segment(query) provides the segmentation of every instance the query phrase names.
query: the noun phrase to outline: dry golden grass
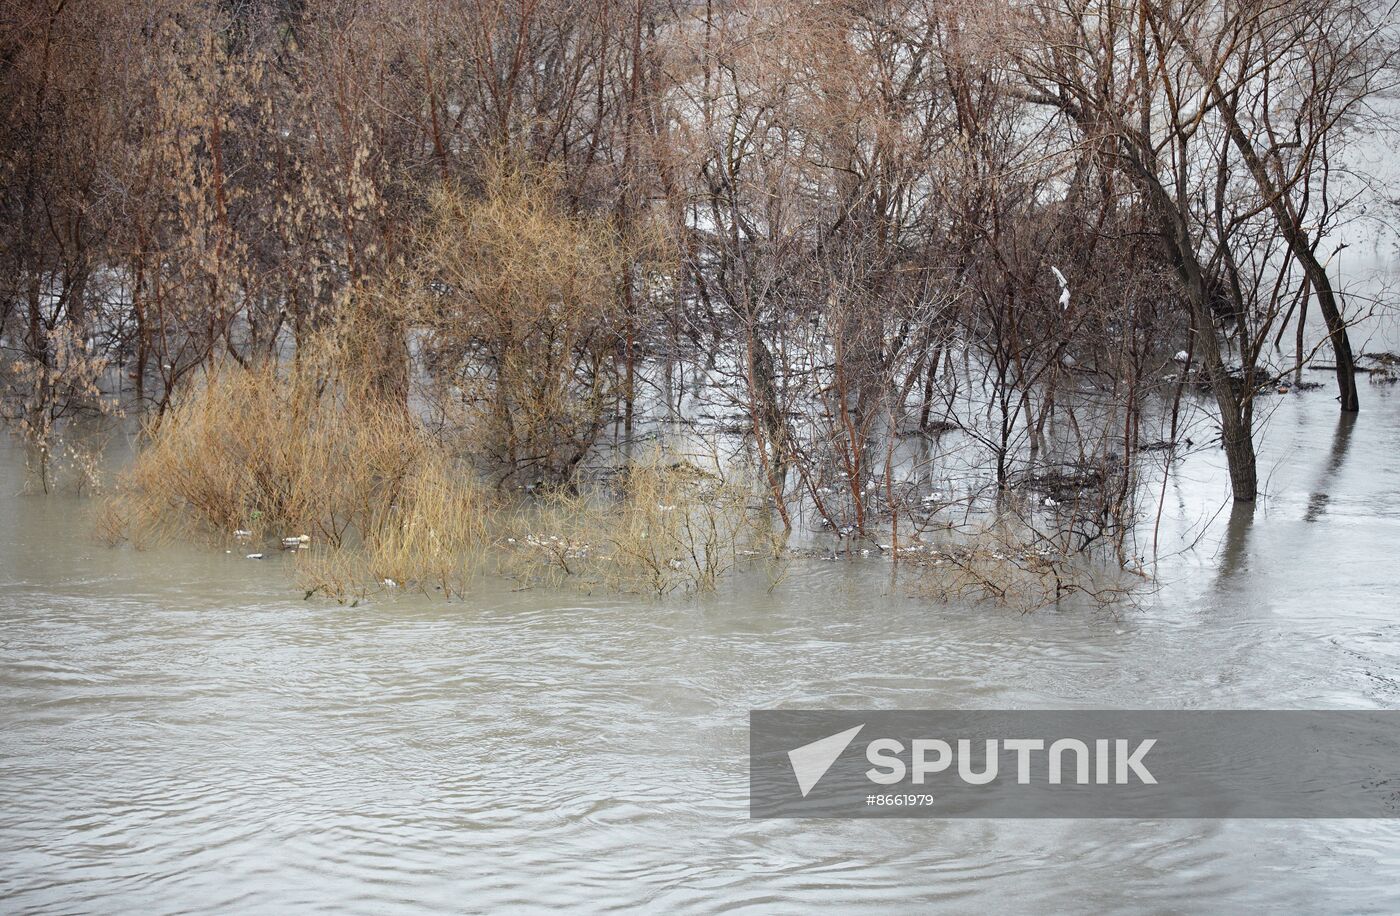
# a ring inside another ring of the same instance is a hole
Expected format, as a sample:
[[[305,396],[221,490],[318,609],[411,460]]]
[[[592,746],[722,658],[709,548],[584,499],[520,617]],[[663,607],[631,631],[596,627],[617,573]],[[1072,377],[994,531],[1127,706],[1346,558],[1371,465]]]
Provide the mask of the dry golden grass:
[[[341,598],[389,580],[405,586],[461,593],[470,580],[473,559],[484,541],[489,503],[469,469],[460,466],[402,408],[345,385],[308,358],[289,370],[224,368],[176,404],[149,433],[145,446],[99,511],[98,532],[109,541],[128,538],[140,547],[159,539],[200,533],[228,538],[241,529],[246,542],[259,548],[271,538],[309,536],[311,546],[298,565],[307,588]]]
[[[309,593],[318,591],[341,601],[384,586],[439,591],[446,597],[465,594],[474,577],[487,543],[488,523],[493,504],[480,489],[469,483],[471,473],[434,454],[424,459],[405,480],[395,501],[380,507],[371,524],[361,531],[359,543],[338,549],[310,550],[299,562],[299,580]]]
[[[659,594],[712,589],[735,566],[781,553],[768,514],[752,481],[711,458],[708,469],[659,450],[626,467],[608,487],[562,488],[508,507],[480,486],[473,471],[404,407],[377,394],[378,386],[344,376],[345,353],[332,342],[306,351],[289,367],[222,367],[185,395],[151,428],[137,457],[99,507],[97,530],[109,542],[129,540],[138,546],[176,537],[202,536],[245,545],[250,552],[277,548],[278,539],[308,539],[304,549],[295,541],[297,576],[308,595],[319,593],[344,601],[381,589],[402,587],[454,596],[466,591],[493,543],[509,549],[495,554],[504,571],[529,579]]]

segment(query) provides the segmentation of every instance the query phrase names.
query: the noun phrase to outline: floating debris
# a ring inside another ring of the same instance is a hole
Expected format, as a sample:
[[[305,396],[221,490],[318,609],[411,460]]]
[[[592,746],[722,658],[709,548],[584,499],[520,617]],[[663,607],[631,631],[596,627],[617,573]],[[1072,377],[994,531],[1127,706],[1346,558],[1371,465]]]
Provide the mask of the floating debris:
[[[1085,464],[1071,464],[1045,470],[1043,473],[1030,475],[1022,482],[1031,489],[1037,490],[1059,502],[1074,500],[1085,492],[1094,490],[1104,485],[1104,474],[1099,468]]]
[[[251,560],[261,560],[264,558],[264,554],[259,552],[260,553],[252,553],[248,554],[245,558]]]

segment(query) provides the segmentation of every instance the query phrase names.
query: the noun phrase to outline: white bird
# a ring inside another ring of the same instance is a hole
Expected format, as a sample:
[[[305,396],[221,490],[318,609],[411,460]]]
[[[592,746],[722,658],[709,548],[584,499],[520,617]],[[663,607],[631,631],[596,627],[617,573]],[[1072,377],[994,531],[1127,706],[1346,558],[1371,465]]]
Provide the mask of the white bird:
[[[383,581],[383,585],[388,588],[395,588],[399,585],[391,578],[385,578]]]
[[[1173,361],[1180,362],[1186,362],[1189,358],[1189,354],[1184,350],[1179,350],[1173,357]]]
[[[1059,502],[1050,497],[1046,497],[1043,502],[1044,506],[1052,508],[1059,506]]]
[[[1059,303],[1063,310],[1067,310],[1070,302],[1070,292],[1067,280],[1058,267],[1052,265],[1051,269],[1055,276],[1061,288],[1061,294],[1059,298]]]
[[[246,559],[255,560],[259,560],[263,559],[263,553],[252,553],[247,555],[246,554]]]

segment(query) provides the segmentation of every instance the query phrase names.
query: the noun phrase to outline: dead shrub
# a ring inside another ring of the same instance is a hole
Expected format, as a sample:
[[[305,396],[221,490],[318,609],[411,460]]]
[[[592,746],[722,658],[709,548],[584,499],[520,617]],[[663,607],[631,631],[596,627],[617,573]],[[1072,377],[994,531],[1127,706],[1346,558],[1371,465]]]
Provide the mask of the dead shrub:
[[[614,362],[620,316],[620,280],[626,261],[624,247],[608,221],[567,213],[560,202],[558,183],[549,172],[524,170],[509,159],[497,159],[486,170],[484,193],[473,198],[450,186],[433,196],[430,216],[418,239],[417,266],[427,292],[420,308],[429,367],[443,395],[470,407],[469,427],[485,434],[486,453],[510,474],[558,482],[566,480],[597,439],[618,392]]]
[[[104,395],[101,388],[102,377],[109,367],[109,359],[92,351],[90,341],[83,340],[72,325],[59,325],[41,337],[38,346],[16,358],[0,360],[0,423],[11,427],[26,445],[27,470],[31,479],[26,481],[45,493],[61,489],[94,492],[100,484],[100,456],[106,437],[101,420],[119,417],[122,412],[116,398]]]
[[[717,461],[708,469],[658,452],[625,467],[613,486],[580,493],[562,490],[547,494],[518,515],[509,545],[515,549],[506,562],[508,571],[530,580],[662,595],[677,590],[693,592],[713,590],[726,574],[747,562],[778,559],[782,549],[761,495],[748,477],[724,470]]]
[[[946,540],[912,555],[919,570],[917,591],[923,596],[944,602],[984,603],[1028,613],[1071,600],[1086,601],[1094,605],[1108,605],[1127,597],[1143,582],[1120,566],[1096,562],[1089,553],[1070,550],[1056,538],[1044,534],[1021,518],[1013,517],[978,520],[949,531]]]

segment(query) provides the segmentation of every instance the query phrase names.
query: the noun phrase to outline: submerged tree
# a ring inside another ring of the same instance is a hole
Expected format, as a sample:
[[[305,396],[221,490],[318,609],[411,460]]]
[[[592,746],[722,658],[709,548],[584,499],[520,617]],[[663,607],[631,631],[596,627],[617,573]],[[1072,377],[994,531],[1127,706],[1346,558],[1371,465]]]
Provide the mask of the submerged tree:
[[[886,0],[854,5],[817,0],[676,4],[655,0],[306,0],[295,2],[6,0],[0,20],[1,212],[0,346],[5,417],[46,437],[111,394],[156,415],[219,362],[254,371],[289,360],[333,328],[379,403],[412,412],[416,379],[436,405],[476,403],[452,434],[487,450],[507,479],[569,479],[597,450],[611,421],[630,439],[657,391],[674,411],[689,377],[743,420],[747,447],[775,509],[791,525],[798,495],[830,526],[866,532],[912,513],[896,486],[899,444],[958,429],[972,471],[1002,497],[1070,462],[1103,479],[1092,531],[1130,514],[1145,406],[1165,391],[1176,406],[1199,381],[1219,421],[1236,499],[1256,497],[1254,398],[1269,381],[1312,360],[1304,328],[1315,296],[1345,411],[1358,407],[1346,301],[1326,250],[1352,212],[1355,185],[1342,147],[1371,128],[1369,103],[1383,87],[1389,8],[1369,0],[1310,5],[1299,0]],[[1197,374],[1163,386],[1159,370],[1184,341]],[[1289,329],[1296,341],[1287,367],[1278,346]]]
[[[1258,489],[1253,437],[1253,402],[1258,389],[1271,380],[1260,361],[1273,330],[1294,301],[1316,291],[1338,361],[1343,410],[1355,410],[1355,388],[1344,321],[1315,249],[1319,237],[1303,226],[1303,215],[1312,204],[1333,220],[1327,182],[1327,136],[1346,126],[1345,113],[1355,102],[1333,96],[1323,102],[1307,80],[1291,79],[1293,43],[1325,26],[1302,6],[1223,5],[1207,2],[1175,5],[1114,1],[1039,3],[1016,9],[1021,26],[1009,35],[1008,52],[1026,81],[1026,98],[1065,117],[1084,145],[1097,151],[1101,167],[1127,177],[1123,207],[1137,208],[1158,237],[1175,270],[1206,380],[1216,402],[1235,500],[1253,501]],[[1286,117],[1278,108],[1294,111],[1289,135],[1264,134],[1272,162],[1266,165],[1242,125],[1244,110],[1264,128]],[[1354,87],[1353,77],[1338,70],[1335,79]],[[1240,359],[1237,369],[1226,364],[1231,351]],[[1217,49],[1209,59],[1201,47]]]

